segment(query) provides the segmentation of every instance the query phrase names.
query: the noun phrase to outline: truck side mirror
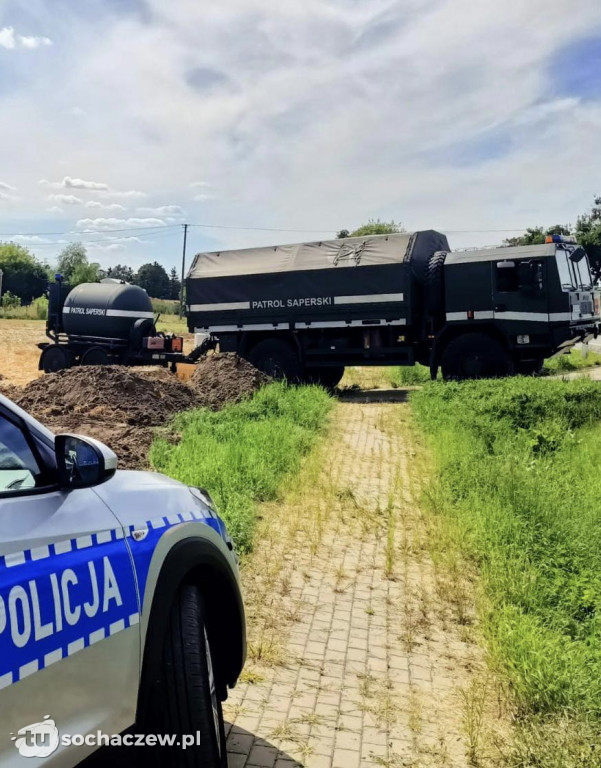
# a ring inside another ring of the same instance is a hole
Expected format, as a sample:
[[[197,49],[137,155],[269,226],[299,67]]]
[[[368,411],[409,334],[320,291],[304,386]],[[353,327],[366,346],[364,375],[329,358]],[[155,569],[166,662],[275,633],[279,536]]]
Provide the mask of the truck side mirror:
[[[60,434],[55,437],[55,449],[59,484],[62,488],[69,489],[92,487],[101,483],[113,475],[117,467],[117,457],[112,450],[96,439],[69,434]]]

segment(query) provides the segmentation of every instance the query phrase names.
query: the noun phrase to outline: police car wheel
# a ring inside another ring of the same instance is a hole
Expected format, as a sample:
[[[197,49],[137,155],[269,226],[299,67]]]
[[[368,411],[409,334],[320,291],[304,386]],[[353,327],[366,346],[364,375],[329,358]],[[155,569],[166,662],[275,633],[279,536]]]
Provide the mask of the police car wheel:
[[[170,749],[166,760],[161,760],[161,765],[167,764],[183,768],[226,768],[227,762],[225,735],[221,703],[218,697],[211,650],[205,622],[204,605],[199,590],[191,585],[183,585],[171,611],[163,648],[162,689],[155,699],[155,716],[160,721],[164,734],[175,734],[181,738],[180,745]],[[182,748],[184,736],[194,737],[194,744]]]
[[[257,344],[250,352],[248,359],[254,366],[268,375],[276,379],[286,379],[292,382],[298,382],[301,377],[301,369],[298,357],[292,347],[284,341],[277,339],[265,339]]]
[[[442,374],[444,379],[458,380],[501,377],[513,374],[513,363],[508,353],[498,341],[484,333],[469,333],[458,337],[451,341],[443,352],[441,362]]]
[[[47,347],[43,352],[41,357],[40,366],[46,373],[54,373],[67,368],[71,367],[72,359],[70,352],[64,348],[57,345],[53,345]]]

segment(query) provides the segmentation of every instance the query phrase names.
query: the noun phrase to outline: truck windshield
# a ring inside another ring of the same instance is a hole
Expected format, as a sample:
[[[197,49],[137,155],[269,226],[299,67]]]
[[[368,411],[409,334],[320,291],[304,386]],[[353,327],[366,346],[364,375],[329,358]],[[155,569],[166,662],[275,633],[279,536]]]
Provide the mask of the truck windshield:
[[[580,248],[571,252],[563,248],[556,249],[556,258],[560,281],[563,291],[591,289],[593,284],[587,254]]]

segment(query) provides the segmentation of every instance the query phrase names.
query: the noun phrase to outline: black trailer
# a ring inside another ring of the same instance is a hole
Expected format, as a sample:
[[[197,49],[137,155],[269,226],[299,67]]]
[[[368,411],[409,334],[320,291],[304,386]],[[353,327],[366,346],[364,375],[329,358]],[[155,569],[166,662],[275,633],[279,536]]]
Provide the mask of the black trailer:
[[[428,365],[434,377],[441,366],[445,378],[462,378],[532,372],[542,365],[542,360],[575,341],[597,333],[599,318],[599,295],[594,289],[586,252],[574,242],[558,237],[545,245],[451,253],[445,236],[435,231],[416,232],[197,254],[186,280],[188,325],[191,332],[204,333],[223,351],[235,351],[266,372],[294,380],[314,380],[333,387],[340,379],[346,365]]]
[[[46,334],[51,341],[38,345],[42,351],[38,367],[45,372],[53,372],[76,365],[149,365],[172,366],[184,360],[182,337],[157,332],[155,317],[150,298],[142,288],[113,279],[81,284],[72,289],[59,276],[48,288],[49,303]]]

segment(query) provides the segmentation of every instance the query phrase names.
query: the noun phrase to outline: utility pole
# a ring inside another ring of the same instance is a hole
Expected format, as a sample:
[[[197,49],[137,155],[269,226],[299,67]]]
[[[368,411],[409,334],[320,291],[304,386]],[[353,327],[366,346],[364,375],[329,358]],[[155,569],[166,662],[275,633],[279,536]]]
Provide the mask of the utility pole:
[[[180,311],[179,315],[181,319],[184,315],[184,289],[185,273],[186,253],[187,233],[188,227],[187,223],[183,225],[184,236],[183,238],[182,261],[181,277],[180,300]]]

